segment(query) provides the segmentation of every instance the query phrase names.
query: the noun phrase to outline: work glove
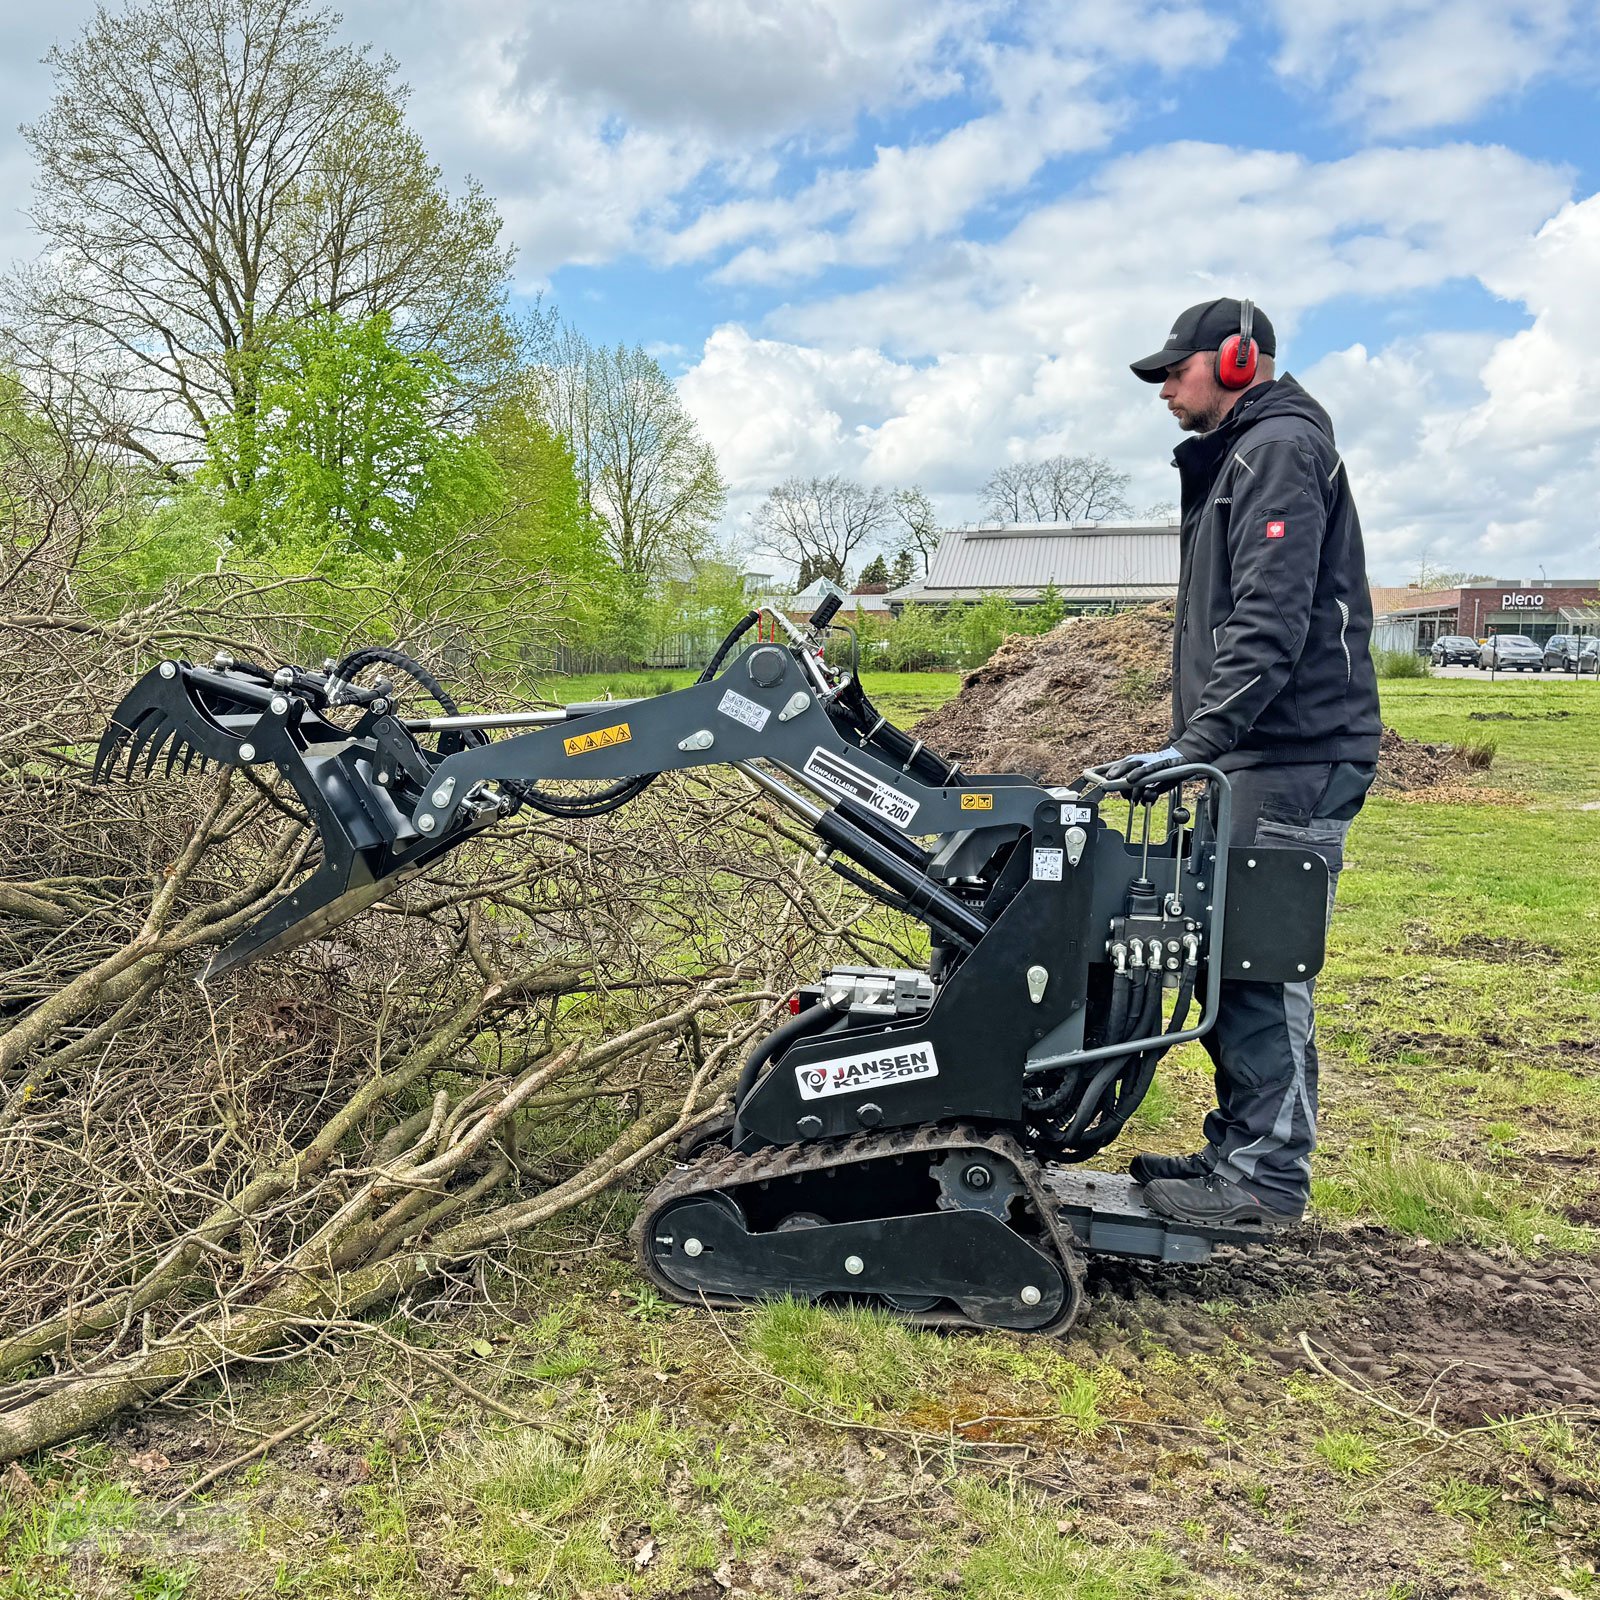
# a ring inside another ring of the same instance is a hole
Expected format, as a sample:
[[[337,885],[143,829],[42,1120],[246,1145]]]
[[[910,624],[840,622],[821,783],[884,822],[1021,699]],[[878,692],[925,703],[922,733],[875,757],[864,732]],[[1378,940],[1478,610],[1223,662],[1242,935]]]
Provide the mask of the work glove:
[[[1158,751],[1132,754],[1109,764],[1101,770],[1106,781],[1126,783],[1132,789],[1144,788],[1168,769],[1189,763],[1189,758],[1174,746],[1169,745]]]

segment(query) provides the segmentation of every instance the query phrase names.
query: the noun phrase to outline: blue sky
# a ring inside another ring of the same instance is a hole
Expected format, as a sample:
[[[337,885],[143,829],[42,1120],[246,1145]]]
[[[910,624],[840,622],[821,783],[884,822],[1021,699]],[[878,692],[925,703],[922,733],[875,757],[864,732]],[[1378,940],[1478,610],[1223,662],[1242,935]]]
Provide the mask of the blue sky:
[[[835,471],[892,486],[921,482],[951,523],[974,516],[983,479],[1003,462],[1059,451],[1099,451],[1133,474],[1136,507],[1172,498],[1171,419],[1125,362],[1158,346],[1178,309],[1220,293],[1251,293],[1278,323],[1281,359],[1332,411],[1363,517],[1374,576],[1404,582],[1424,562],[1497,574],[1600,575],[1600,9],[1595,0],[1320,0],[1007,3],[1003,0],[452,0],[354,0],[341,31],[394,56],[413,91],[411,118],[454,183],[473,173],[497,199],[518,252],[518,292],[545,295],[591,337],[639,342],[659,355],[718,451],[731,491],[725,535],[737,544],[753,506],[784,476]],[[86,0],[62,0],[47,11],[0,11],[0,99],[23,121],[49,99],[43,50],[83,25]],[[26,152],[9,129],[0,135],[0,257],[28,257]]]

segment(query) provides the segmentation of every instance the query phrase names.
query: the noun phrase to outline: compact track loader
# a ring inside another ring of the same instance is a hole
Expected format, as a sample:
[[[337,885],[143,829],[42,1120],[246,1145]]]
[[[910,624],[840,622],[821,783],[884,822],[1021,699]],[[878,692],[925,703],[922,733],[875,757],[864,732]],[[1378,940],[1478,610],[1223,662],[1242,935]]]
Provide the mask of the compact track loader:
[[[884,1303],[915,1322],[1058,1332],[1076,1316],[1089,1254],[1192,1263],[1250,1230],[1184,1226],[1153,1214],[1132,1179],[1081,1166],[1117,1138],[1145,1094],[1165,1051],[1213,1026],[1223,978],[1294,982],[1322,964],[1328,869],[1311,850],[1229,848],[1229,783],[1221,771],[1199,764],[1162,773],[1162,793],[1128,792],[1092,770],[1074,787],[1045,788],[1021,775],[964,773],[878,714],[853,670],[826,666],[820,647],[836,606],[825,606],[804,629],[771,612],[772,639],[739,644],[762,619],[753,611],[727,639],[695,685],[646,699],[570,705],[554,711],[465,716],[427,671],[397,651],[366,649],[316,672],[232,660],[160,662],[126,696],[100,744],[96,774],[188,770],[193,762],[276,767],[321,834],[320,865],[211,962],[205,977],[320,936],[522,805],[556,816],[595,816],[625,804],[661,772],[727,762],[818,836],[820,858],[856,886],[928,925],[931,955],[927,971],[837,967],[794,996],[791,1016],[749,1055],[725,1120],[701,1131],[643,1206],[633,1234],[640,1270],[666,1296],[727,1307],[781,1294]],[[406,670],[438,704],[438,714],[405,714],[387,680],[362,687],[357,675],[385,661]],[[566,779],[598,782],[577,799]]]

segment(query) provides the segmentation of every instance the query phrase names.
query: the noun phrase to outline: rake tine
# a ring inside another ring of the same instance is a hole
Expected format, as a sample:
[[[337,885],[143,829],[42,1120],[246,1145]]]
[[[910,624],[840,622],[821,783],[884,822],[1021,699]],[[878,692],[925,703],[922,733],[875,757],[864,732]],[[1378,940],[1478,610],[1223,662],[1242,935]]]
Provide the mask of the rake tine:
[[[180,754],[183,758],[182,774],[186,774],[193,756],[194,746],[187,736],[180,734],[168,748],[166,763],[166,775],[170,777]]]
[[[179,734],[175,724],[166,723],[149,742],[146,748],[146,755],[144,763],[144,774],[147,779],[152,775],[155,764],[165,748]]]
[[[132,782],[135,767],[145,746],[156,733],[167,725],[165,716],[158,708],[144,715],[136,724],[129,746],[129,752],[124,774],[125,781]]]
[[[129,733],[120,723],[112,722],[97,751],[92,776],[92,782],[99,783],[115,768]]]

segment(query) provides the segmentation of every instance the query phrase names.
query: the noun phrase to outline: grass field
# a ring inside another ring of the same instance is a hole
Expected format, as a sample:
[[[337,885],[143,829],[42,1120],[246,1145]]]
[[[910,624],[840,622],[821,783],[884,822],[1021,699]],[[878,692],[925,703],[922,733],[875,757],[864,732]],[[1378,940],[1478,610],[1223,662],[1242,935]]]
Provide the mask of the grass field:
[[[1422,740],[1495,741],[1491,805],[1373,799],[1354,827],[1320,1002],[1325,1104],[1313,1229],[1255,1265],[1100,1273],[1081,1322],[1061,1341],[916,1333],[878,1315],[777,1305],[743,1317],[669,1308],[632,1275],[621,1239],[633,1201],[615,1197],[515,1255],[486,1285],[447,1285],[369,1337],[346,1334],[0,1476],[0,1597],[423,1596],[964,1596],[976,1600],[1129,1600],[1149,1596],[1554,1597],[1599,1595],[1600,1456],[1582,1328],[1600,1337],[1600,1274],[1594,1266],[1600,1078],[1600,685],[1424,680],[1385,684],[1386,720]],[[1192,1149],[1210,1089],[1202,1056],[1192,1048],[1167,1066],[1115,1162],[1137,1148]],[[873,698],[907,722],[959,687],[955,674],[867,681]],[[300,1420],[304,1430],[172,1514],[160,1509],[202,1472]],[[606,685],[579,679],[560,698],[587,699]]]

